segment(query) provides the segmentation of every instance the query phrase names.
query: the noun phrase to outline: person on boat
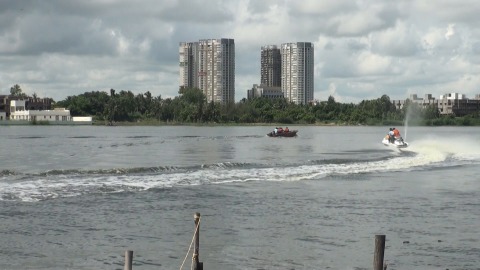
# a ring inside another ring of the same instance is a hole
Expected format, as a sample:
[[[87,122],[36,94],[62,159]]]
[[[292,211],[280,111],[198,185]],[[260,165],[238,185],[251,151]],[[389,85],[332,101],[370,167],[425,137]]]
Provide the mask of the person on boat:
[[[389,131],[388,136],[389,134],[389,139],[390,143],[394,143],[395,140],[393,128],[390,128]]]
[[[288,133],[289,132],[289,128],[287,126],[284,131],[286,132],[284,133]]]
[[[275,136],[278,132],[278,127],[275,127],[274,132]]]
[[[399,139],[401,137],[400,134],[399,130],[395,128],[393,128],[394,137],[397,139]]]
[[[398,129],[394,128],[393,127],[394,137],[395,139],[400,141],[403,142],[403,138],[402,138]]]
[[[279,127],[277,131],[278,133],[282,133],[283,132],[283,128],[281,127]]]

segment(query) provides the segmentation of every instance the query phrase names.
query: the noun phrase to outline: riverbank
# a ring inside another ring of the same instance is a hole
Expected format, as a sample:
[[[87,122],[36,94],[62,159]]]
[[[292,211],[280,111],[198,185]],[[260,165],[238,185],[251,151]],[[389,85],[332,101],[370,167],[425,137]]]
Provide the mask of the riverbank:
[[[330,122],[326,123],[322,123],[320,122],[312,124],[300,123],[295,124],[275,123],[222,123],[209,122],[207,123],[188,123],[172,122],[150,121],[125,122],[115,122],[111,124],[103,121],[97,121],[92,125],[103,126],[283,126],[281,127],[290,126],[358,126],[362,126],[364,125],[356,124],[353,125],[349,124],[342,124]]]
[[[14,120],[16,121],[8,120],[3,120],[5,121],[0,121],[0,126],[27,126],[32,125],[32,126],[36,125],[43,126],[53,125],[51,126],[60,125],[70,125],[74,126],[79,125],[93,125],[93,121],[38,121],[32,122],[34,121],[20,120]]]
[[[109,123],[108,121],[98,120],[100,121],[39,121],[35,122],[27,121],[12,121],[10,120],[0,121],[0,125],[6,126],[13,125],[83,125],[106,126],[267,126],[271,127],[278,126],[362,126],[405,126],[405,122],[396,120],[374,121],[370,121],[367,123],[352,123],[332,121],[318,121],[314,123],[248,123],[228,122],[224,123],[212,122],[198,123],[176,122],[169,121],[169,122],[154,120],[156,119],[148,119],[146,120],[140,120],[133,122],[125,121]],[[459,118],[454,118],[420,121],[410,121],[407,126],[480,126],[480,119],[473,118],[457,117]]]

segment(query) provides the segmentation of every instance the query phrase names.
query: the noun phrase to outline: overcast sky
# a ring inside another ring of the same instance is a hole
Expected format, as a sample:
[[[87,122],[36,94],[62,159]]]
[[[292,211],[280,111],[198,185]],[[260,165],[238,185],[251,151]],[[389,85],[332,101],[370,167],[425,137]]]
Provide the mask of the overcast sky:
[[[122,0],[0,0],[0,94],[9,94],[11,86],[18,83],[26,94],[52,98],[57,101],[89,91],[129,90],[136,94],[150,91],[154,96],[173,97],[178,95],[179,75],[178,42],[212,38],[234,38],[236,47],[236,102],[247,96],[245,91],[260,82],[260,46],[293,42],[313,42],[315,50],[315,100],[326,100],[330,94],[339,102],[359,102],[365,99],[375,99],[387,94],[392,99],[404,99],[413,93],[423,96],[431,92],[435,98],[444,93],[457,92],[472,98],[480,92],[480,3],[476,0],[398,0],[394,1],[376,0]]]

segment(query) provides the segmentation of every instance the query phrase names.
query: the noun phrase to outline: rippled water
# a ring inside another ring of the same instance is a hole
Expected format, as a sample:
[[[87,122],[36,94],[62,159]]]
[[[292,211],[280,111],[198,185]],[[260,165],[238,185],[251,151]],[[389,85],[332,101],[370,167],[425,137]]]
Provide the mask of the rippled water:
[[[0,269],[123,269],[123,252],[128,249],[134,250],[134,269],[180,269],[194,232],[193,214],[198,211],[202,215],[200,233],[200,259],[208,269],[372,269],[375,234],[385,234],[387,239],[385,257],[390,269],[480,269],[480,242],[477,228],[480,223],[480,183],[478,179],[480,159],[479,128],[444,127],[440,128],[408,127],[408,133],[402,128],[410,147],[405,151],[393,150],[380,144],[387,127],[289,127],[300,131],[297,138],[269,138],[264,135],[274,127],[188,127],[4,126],[0,128],[1,163],[0,168]],[[191,267],[189,256],[183,270]]]

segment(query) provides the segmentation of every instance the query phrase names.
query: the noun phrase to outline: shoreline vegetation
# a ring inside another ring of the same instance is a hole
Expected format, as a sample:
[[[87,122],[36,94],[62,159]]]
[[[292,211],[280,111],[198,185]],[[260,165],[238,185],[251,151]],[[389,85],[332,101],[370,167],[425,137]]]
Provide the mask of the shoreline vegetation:
[[[281,126],[296,125],[339,126],[403,126],[405,122],[413,126],[465,126],[480,125],[479,111],[471,115],[456,117],[452,115],[441,115],[437,107],[433,104],[426,106],[413,102],[407,99],[402,109],[397,109],[388,96],[384,95],[377,99],[363,101],[357,104],[336,102],[331,95],[328,100],[310,104],[296,104],[288,102],[285,98],[270,99],[262,97],[248,100],[244,99],[236,103],[223,104],[214,102],[208,102],[202,91],[196,88],[181,88],[178,96],[171,98],[153,97],[150,92],[142,93],[135,95],[130,91],[120,91],[110,90],[110,95],[105,92],[89,92],[76,96],[70,96],[65,100],[57,102],[54,106],[70,109],[72,116],[93,116],[94,125],[130,126],[149,125],[157,126],[176,125],[210,126],[249,125]]]
[[[285,98],[270,99],[263,97],[224,104],[216,102],[208,102],[202,90],[195,88],[180,88],[178,97],[164,99],[160,96],[154,97],[150,92],[142,93],[136,95],[129,91],[122,90],[117,93],[113,88],[109,93],[102,91],[86,92],[77,96],[69,96],[64,100],[52,103],[53,108],[65,108],[70,110],[71,116],[92,116],[93,121],[92,125],[123,126],[177,126],[181,125],[200,126],[288,126],[302,125],[323,126],[402,126],[406,123],[410,126],[480,126],[480,109],[468,115],[442,115],[436,105],[432,104],[426,106],[407,99],[401,109],[397,109],[388,96],[383,94],[380,98],[369,100],[364,100],[357,104],[337,102],[332,95],[327,100],[309,104],[296,104],[288,102]],[[12,87],[12,95],[18,97],[25,96],[18,85],[17,90]],[[30,123],[40,125],[47,125],[47,123]]]

